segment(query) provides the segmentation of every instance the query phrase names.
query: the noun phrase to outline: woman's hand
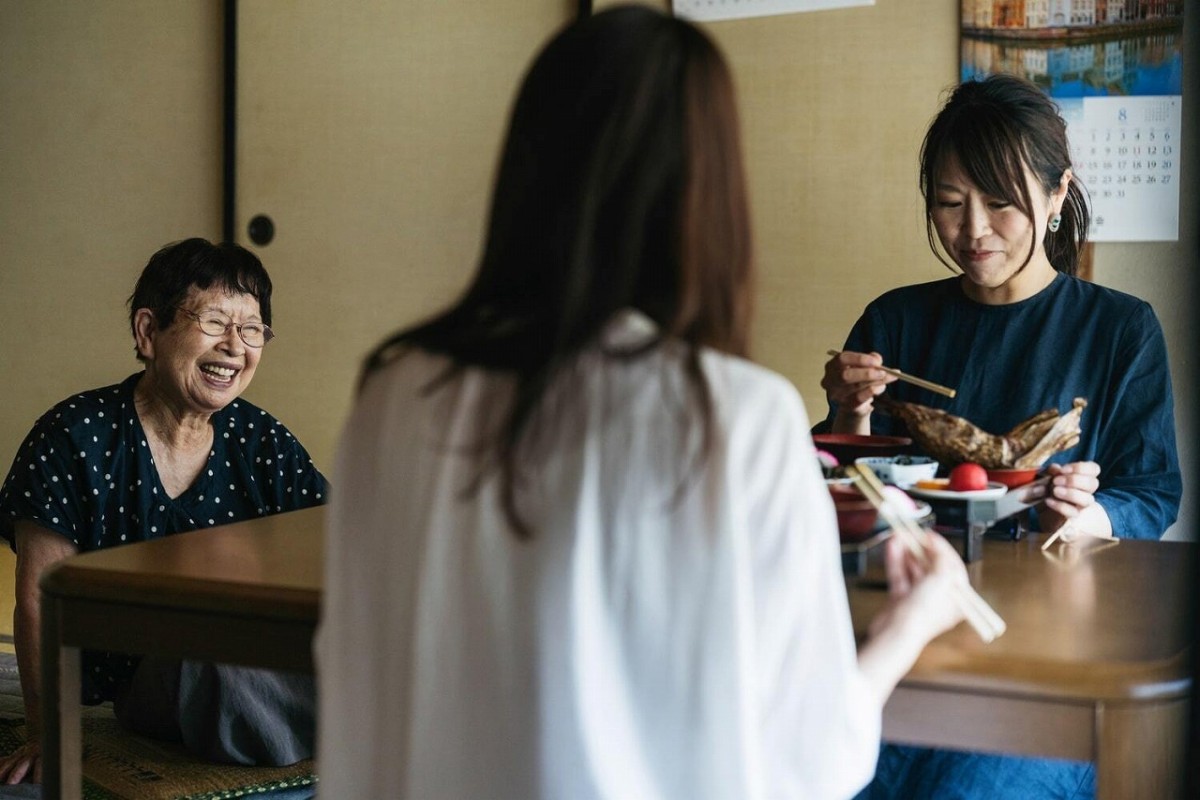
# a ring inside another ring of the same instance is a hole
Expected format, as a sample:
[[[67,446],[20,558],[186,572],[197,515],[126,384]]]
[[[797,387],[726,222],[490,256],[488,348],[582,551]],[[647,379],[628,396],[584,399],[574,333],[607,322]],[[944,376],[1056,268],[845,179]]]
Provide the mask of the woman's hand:
[[[41,784],[42,780],[42,764],[40,742],[36,736],[15,749],[11,754],[0,759],[0,784],[15,784],[24,781]]]
[[[962,557],[942,536],[929,532],[924,547],[924,560],[919,559],[904,546],[896,535],[887,542],[885,550],[885,564],[890,598],[891,614],[885,612],[881,617],[897,615],[920,633],[922,646],[929,640],[957,625],[964,618],[960,603],[957,598],[958,584],[968,584],[969,580]]]
[[[837,413],[831,429],[836,433],[870,434],[870,416],[873,410],[873,399],[883,391],[888,384],[896,380],[895,376],[881,370],[883,359],[877,352],[867,354],[843,351],[826,363],[821,386],[826,391],[829,402],[837,406]]]
[[[41,718],[41,655],[40,651],[41,607],[40,578],[50,566],[75,553],[76,547],[62,535],[27,521],[16,521],[14,527],[17,563],[16,568],[16,609],[13,617],[15,646],[24,702],[27,742],[8,756],[0,760],[0,783],[42,782],[42,756],[40,744]]]
[[[1097,503],[1094,496],[1099,486],[1100,466],[1094,462],[1087,461],[1064,464],[1050,464],[1046,470],[1052,477],[1041,506],[1037,513],[1043,533],[1060,533],[1061,539],[1069,542],[1081,535],[1090,535],[1102,538],[1112,538],[1113,534],[1111,522],[1102,506]]]
[[[939,535],[931,533],[924,544],[924,560],[910,554],[895,535],[887,542],[886,561],[890,598],[888,604],[870,624],[866,642],[859,649],[858,662],[860,670],[880,709],[902,676],[907,673],[929,641],[958,624],[964,618],[960,601],[960,585],[969,583],[964,563],[956,550]]]

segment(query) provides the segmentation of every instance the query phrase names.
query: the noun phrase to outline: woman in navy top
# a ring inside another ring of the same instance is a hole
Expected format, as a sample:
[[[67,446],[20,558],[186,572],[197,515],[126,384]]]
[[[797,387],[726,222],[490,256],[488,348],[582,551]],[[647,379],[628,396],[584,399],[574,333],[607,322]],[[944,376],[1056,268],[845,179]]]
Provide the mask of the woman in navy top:
[[[892,397],[946,410],[992,433],[1002,433],[1044,409],[1068,410],[1077,396],[1087,399],[1079,444],[1052,459],[1053,488],[1037,511],[1042,532],[1062,530],[1067,541],[1077,535],[1158,539],[1175,520],[1183,490],[1176,451],[1172,388],[1163,331],[1148,303],[1075,277],[1089,222],[1082,186],[1072,173],[1065,126],[1052,102],[1034,85],[1007,75],[960,85],[930,128],[920,157],[930,244],[940,259],[959,268],[961,276],[893,290],[871,303],[852,329],[841,354],[827,362],[823,382],[830,404],[826,429],[846,433],[904,433],[903,422],[874,412],[873,399],[886,388]],[[883,364],[958,389],[953,400],[901,382],[877,368]],[[934,247],[935,234],[950,262]]]
[[[1159,538],[1176,517],[1182,489],[1176,451],[1172,392],[1163,332],[1145,301],[1078,279],[1075,273],[1090,221],[1083,188],[1072,172],[1065,125],[1052,101],[1038,88],[1019,78],[999,75],[959,85],[932,123],[921,150],[921,177],[930,247],[957,277],[893,290],[872,302],[854,326],[841,353],[826,364],[823,382],[831,407],[823,428],[842,433],[905,433],[903,422],[875,412],[873,400],[886,389],[894,398],[946,410],[991,433],[1002,433],[1044,409],[1069,410],[1075,397],[1087,398],[1079,443],[1051,460],[1052,485],[1036,510],[1041,531],[1060,532],[1067,541],[1079,536]],[[875,780],[859,798],[1084,798],[1094,794],[1094,774],[1089,764],[890,746],[882,749]],[[901,382],[878,368],[884,364],[958,389],[953,400]]]

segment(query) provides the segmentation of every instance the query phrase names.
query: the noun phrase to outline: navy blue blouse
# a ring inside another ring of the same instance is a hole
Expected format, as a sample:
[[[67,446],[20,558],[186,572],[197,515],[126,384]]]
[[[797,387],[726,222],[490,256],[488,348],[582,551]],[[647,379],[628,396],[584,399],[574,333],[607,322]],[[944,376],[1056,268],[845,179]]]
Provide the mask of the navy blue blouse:
[[[1005,433],[1021,421],[1045,409],[1070,410],[1074,397],[1086,398],[1079,444],[1053,457],[1051,462],[1095,461],[1102,467],[1096,497],[1106,511],[1118,537],[1159,539],[1176,517],[1183,489],[1176,448],[1172,388],[1164,336],[1150,305],[1138,298],[1060,273],[1048,288],[1021,302],[1003,305],[980,305],[963,294],[960,277],[894,289],[872,302],[850,332],[844,349],[856,352],[879,352],[885,364],[958,390],[954,400],[902,382],[891,383],[887,392],[897,399],[946,410],[991,433]],[[903,423],[878,412],[872,415],[872,431],[879,434],[906,433]],[[831,423],[837,408],[832,408],[822,428]]]
[[[207,466],[192,486],[175,499],[169,498],[159,478],[134,402],[134,388],[143,373],[134,374],[120,384],[78,394],[61,402],[40,418],[21,446],[0,492],[0,534],[14,547],[14,521],[25,520],[62,535],[83,552],[324,504],[328,485],[303,447],[279,421],[245,400],[237,400],[211,417],[215,435]],[[130,677],[139,659],[121,654],[85,652],[83,658],[83,700],[91,704],[113,699]]]

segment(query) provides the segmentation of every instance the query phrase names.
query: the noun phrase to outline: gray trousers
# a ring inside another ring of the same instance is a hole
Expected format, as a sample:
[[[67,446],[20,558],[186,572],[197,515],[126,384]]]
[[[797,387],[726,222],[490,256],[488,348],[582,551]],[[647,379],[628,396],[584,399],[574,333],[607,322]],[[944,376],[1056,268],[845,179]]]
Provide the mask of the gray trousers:
[[[139,665],[127,692],[114,703],[114,710],[121,725],[132,732],[160,740],[181,742],[192,754],[212,762],[259,766],[285,766],[313,756],[315,737],[315,681],[311,675],[145,656]]]

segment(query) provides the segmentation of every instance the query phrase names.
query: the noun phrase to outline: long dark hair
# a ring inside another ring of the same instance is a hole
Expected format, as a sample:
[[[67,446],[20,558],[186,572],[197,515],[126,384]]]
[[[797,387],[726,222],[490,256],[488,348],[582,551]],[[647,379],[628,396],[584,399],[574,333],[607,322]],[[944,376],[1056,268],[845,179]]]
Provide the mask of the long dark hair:
[[[714,44],[693,25],[643,7],[621,7],[596,14],[568,26],[549,42],[527,73],[514,106],[496,180],[482,259],[472,284],[458,302],[429,321],[391,336],[368,356],[362,380],[412,347],[449,356],[456,371],[470,365],[515,374],[516,388],[511,410],[495,445],[495,460],[502,472],[505,513],[519,536],[530,533],[514,509],[513,476],[518,444],[554,379],[621,309],[636,308],[658,323],[659,338],[639,351],[612,357],[636,357],[668,339],[683,344],[691,399],[701,411],[708,454],[712,422],[711,397],[699,365],[701,346],[744,356],[750,315],[750,231],[733,88],[728,69]]]
[[[984,192],[1010,203],[1032,220],[1033,204],[1025,178],[1025,167],[1029,168],[1047,194],[1056,190],[1071,161],[1066,125],[1053,101],[1038,87],[1022,78],[1002,74],[962,83],[954,90],[928,129],[920,152],[920,185],[925,200],[927,235],[932,251],[945,265],[950,266],[937,248],[932,220],[938,175],[950,157],[956,157],[969,178]],[[1077,272],[1081,249],[1087,238],[1090,219],[1084,187],[1077,177],[1072,177],[1061,213],[1061,226],[1057,232],[1048,232],[1045,241],[1047,256],[1055,270],[1073,276]],[[1025,263],[1029,263],[1038,245],[1034,240]]]

